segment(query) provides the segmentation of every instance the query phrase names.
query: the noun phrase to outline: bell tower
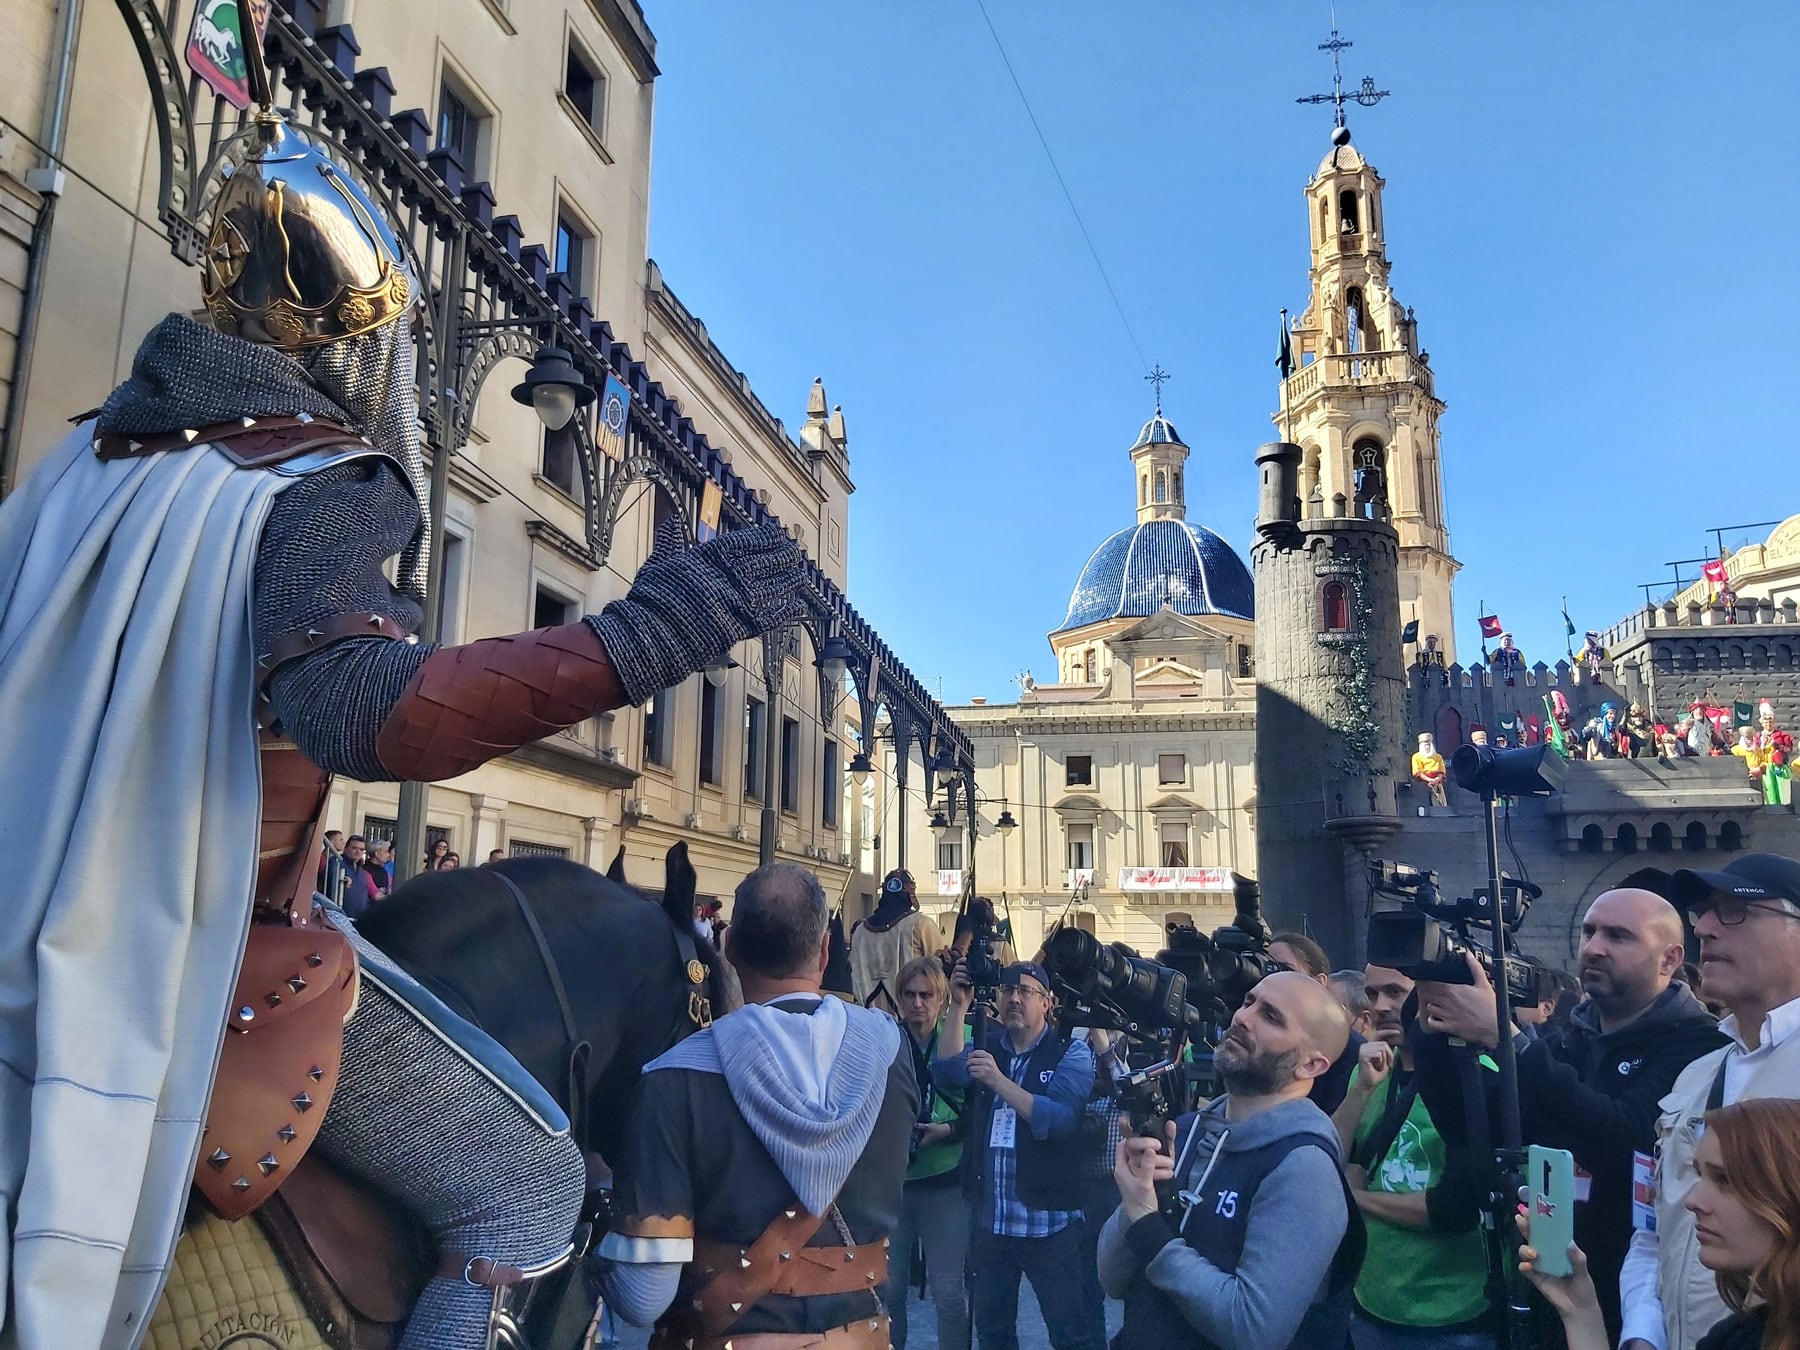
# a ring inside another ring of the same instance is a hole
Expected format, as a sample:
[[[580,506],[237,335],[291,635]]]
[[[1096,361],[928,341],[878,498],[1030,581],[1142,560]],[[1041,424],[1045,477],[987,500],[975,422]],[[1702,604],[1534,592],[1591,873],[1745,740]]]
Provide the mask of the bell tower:
[[[1309,519],[1348,514],[1388,519],[1399,537],[1398,580],[1401,624],[1417,618],[1421,637],[1436,633],[1449,661],[1456,660],[1451,587],[1460,565],[1452,556],[1444,517],[1438,424],[1446,405],[1437,398],[1427,353],[1420,352],[1413,310],[1400,304],[1390,290],[1381,176],[1358,152],[1340,121],[1330,150],[1305,189],[1311,258],[1309,303],[1290,333],[1296,368],[1281,384],[1276,423],[1283,439],[1301,446],[1299,481],[1302,514]]]

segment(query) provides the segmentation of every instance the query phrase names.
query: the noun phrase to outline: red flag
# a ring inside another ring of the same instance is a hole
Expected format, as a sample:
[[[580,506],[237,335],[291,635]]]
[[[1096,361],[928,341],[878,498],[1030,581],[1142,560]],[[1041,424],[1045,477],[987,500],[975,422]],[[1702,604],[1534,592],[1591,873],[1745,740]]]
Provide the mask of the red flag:
[[[1706,580],[1716,586],[1723,585],[1727,579],[1727,571],[1725,563],[1720,560],[1713,560],[1704,564],[1702,568],[1703,575]]]
[[[1502,633],[1502,625],[1497,616],[1487,615],[1479,618],[1480,629],[1483,638],[1498,638]]]

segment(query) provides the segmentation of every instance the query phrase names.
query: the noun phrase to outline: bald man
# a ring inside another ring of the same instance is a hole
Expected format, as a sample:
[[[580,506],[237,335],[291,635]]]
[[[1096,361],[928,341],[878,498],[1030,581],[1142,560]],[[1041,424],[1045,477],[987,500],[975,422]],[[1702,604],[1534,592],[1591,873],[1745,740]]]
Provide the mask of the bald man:
[[[1134,1346],[1255,1347],[1265,1349],[1345,1345],[1350,1298],[1364,1247],[1362,1222],[1341,1175],[1337,1135],[1328,1117],[1308,1099],[1313,1083],[1345,1049],[1349,1034],[1348,1016],[1328,988],[1300,972],[1277,972],[1252,989],[1215,1051],[1214,1062],[1228,1091],[1205,1109],[1170,1126],[1170,1152],[1161,1141],[1139,1138],[1121,1141],[1114,1170],[1123,1202],[1103,1227],[1098,1244],[1099,1275],[1107,1294],[1125,1300],[1124,1326],[1115,1344]],[[1172,1180],[1181,1198],[1173,1217],[1161,1211],[1156,1184]]]
[[[1660,1101],[1686,1064],[1725,1043],[1713,1017],[1675,976],[1684,957],[1681,916],[1665,899],[1647,890],[1623,888],[1602,893],[1589,907],[1582,921],[1577,970],[1584,996],[1565,1027],[1547,1027],[1534,1043],[1515,1036],[1524,1141],[1571,1151],[1577,1164],[1575,1237],[1587,1255],[1613,1343],[1620,1333],[1619,1275],[1632,1231],[1633,1152],[1653,1154]],[[1497,1046],[1494,993],[1485,973],[1472,963],[1471,985],[1418,984],[1422,1029],[1490,1048]],[[1421,1050],[1421,1091],[1435,1119],[1461,1118],[1454,1075]]]

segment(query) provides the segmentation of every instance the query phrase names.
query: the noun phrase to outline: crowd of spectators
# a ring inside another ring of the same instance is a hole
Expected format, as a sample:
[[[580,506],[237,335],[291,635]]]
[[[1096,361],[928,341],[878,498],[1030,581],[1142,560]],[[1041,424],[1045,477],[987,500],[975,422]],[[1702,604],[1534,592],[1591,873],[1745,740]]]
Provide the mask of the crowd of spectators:
[[[1054,984],[1037,960],[1007,963],[980,1044],[966,1032],[975,996],[962,952],[918,953],[878,982],[893,992],[923,1088],[886,1297],[895,1347],[907,1345],[909,1284],[928,1297],[940,1347],[1016,1347],[1021,1277],[1031,1283],[1055,1350],[1095,1350],[1107,1344],[1107,1296],[1124,1301],[1114,1346],[1480,1350],[1500,1344],[1489,1281],[1494,1254],[1483,1224],[1502,1057],[1514,1058],[1523,1140],[1573,1156],[1573,1275],[1544,1275],[1521,1214],[1520,1272],[1532,1287],[1535,1343],[1579,1350],[1800,1350],[1800,1008],[1800,862],[1751,853],[1714,872],[1647,873],[1594,899],[1582,917],[1574,977],[1541,967],[1502,1048],[1493,985],[1472,956],[1466,983],[1419,982],[1390,967],[1332,970],[1328,954],[1303,933],[1277,933],[1269,945],[1269,973],[1234,1013],[1212,1056],[1221,1093],[1156,1138],[1139,1133],[1113,1100],[1112,1083],[1131,1072],[1118,1037],[1058,1027]]]

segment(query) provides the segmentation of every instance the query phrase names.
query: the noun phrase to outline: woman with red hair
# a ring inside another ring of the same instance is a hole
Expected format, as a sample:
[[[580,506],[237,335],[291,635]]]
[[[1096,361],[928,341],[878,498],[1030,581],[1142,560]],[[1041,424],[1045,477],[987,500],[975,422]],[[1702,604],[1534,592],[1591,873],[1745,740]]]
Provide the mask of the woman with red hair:
[[[1683,1202],[1696,1219],[1700,1262],[1715,1272],[1722,1300],[1733,1311],[1701,1339],[1696,1350],[1800,1350],[1800,1100],[1749,1099],[1707,1113],[1695,1157],[1699,1178]],[[1528,1246],[1520,1248],[1520,1268],[1562,1317],[1569,1350],[1610,1350],[1584,1254],[1571,1245],[1574,1274],[1560,1279],[1536,1271],[1537,1252]]]

